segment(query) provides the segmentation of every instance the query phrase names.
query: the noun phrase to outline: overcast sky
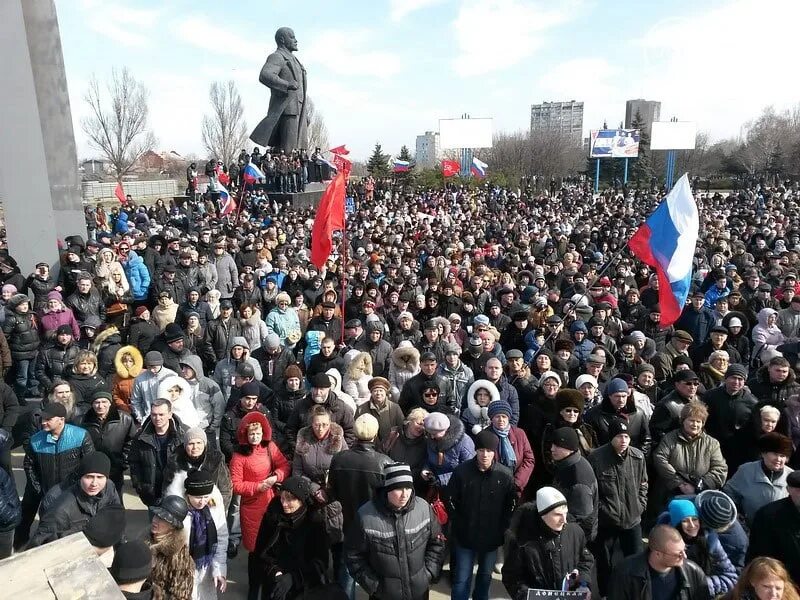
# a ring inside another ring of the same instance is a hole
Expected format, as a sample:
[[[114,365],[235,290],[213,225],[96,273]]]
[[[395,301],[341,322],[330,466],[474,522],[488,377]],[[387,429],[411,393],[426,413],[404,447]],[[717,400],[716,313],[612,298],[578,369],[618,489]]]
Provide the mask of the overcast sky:
[[[212,81],[236,80],[243,99],[249,129],[265,115],[270,91],[258,83],[258,74],[266,56],[274,49],[274,31],[281,26],[294,27],[299,43],[298,57],[308,70],[308,92],[325,118],[333,145],[348,144],[356,158],[366,158],[377,140],[392,154],[406,143],[414,151],[415,135],[438,128],[438,119],[469,115],[494,118],[495,131],[528,129],[531,103],[572,99],[585,101],[584,130],[623,121],[625,99],[642,98],[662,101],[662,119],[694,120],[715,139],[739,134],[741,124],[769,105],[786,109],[800,100],[800,80],[791,67],[800,16],[798,0],[673,0],[669,3],[646,0],[345,0],[336,1],[298,0],[56,0],[79,157],[95,156],[78,124],[86,109],[83,99],[89,77],[108,78],[112,68],[126,66],[150,89],[150,123],[162,149],[204,155],[200,133],[201,116],[209,110],[208,89]]]

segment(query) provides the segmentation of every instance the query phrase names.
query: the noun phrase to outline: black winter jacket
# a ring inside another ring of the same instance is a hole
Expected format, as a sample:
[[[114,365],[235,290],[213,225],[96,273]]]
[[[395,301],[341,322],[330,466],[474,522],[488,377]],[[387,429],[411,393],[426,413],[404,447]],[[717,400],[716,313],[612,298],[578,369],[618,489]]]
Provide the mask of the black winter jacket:
[[[705,425],[706,433],[718,440],[726,460],[732,455],[732,445],[736,432],[749,424],[754,406],[757,404],[757,400],[749,390],[745,387],[737,394],[733,396],[728,393],[724,384],[707,392],[703,400],[708,408],[708,418]]]
[[[284,347],[275,355],[267,352],[265,347],[263,346],[252,352],[252,357],[258,361],[261,367],[263,375],[262,382],[274,391],[283,383],[285,370],[289,365],[296,364],[297,361],[292,351]]]
[[[9,433],[11,433],[18,420],[21,410],[18,399],[12,388],[0,380],[0,427]]]
[[[143,356],[150,350],[155,339],[159,334],[159,327],[148,321],[143,321],[137,318],[133,318],[128,335],[128,343],[138,348]]]
[[[281,433],[285,434],[287,424],[289,419],[297,404],[302,401],[306,393],[303,387],[295,391],[290,391],[286,389],[285,382],[281,382],[274,390],[274,395],[269,403],[269,407],[272,417],[273,431],[277,428]]]
[[[160,499],[163,492],[165,465],[160,463],[158,449],[155,439],[155,431],[148,416],[144,422],[140,431],[132,443],[128,459],[132,484],[143,503],[147,506],[152,506]],[[173,455],[181,444],[186,428],[174,414],[169,427],[167,443],[167,456]]]
[[[568,516],[569,520],[580,525],[584,532],[587,541],[591,542],[597,536],[598,520],[598,483],[590,464],[582,455],[579,450],[559,461],[554,461],[553,487],[559,490],[567,499],[569,512]]]
[[[422,499],[412,495],[406,507],[398,511],[389,508],[385,492],[381,492],[374,501],[366,503],[358,511],[358,520],[348,532],[345,541],[346,560],[349,572],[373,600],[421,600],[427,597],[431,581],[438,579],[441,569],[444,550],[444,539],[441,533],[441,528],[428,503]]]
[[[631,440],[631,446],[638,448],[647,456],[651,447],[651,438],[648,420],[642,412],[637,409],[631,395],[626,406],[618,413],[608,398],[604,397],[600,405],[594,407],[585,414],[584,421],[594,429],[599,444],[605,444],[610,441],[609,426],[614,417],[626,420]]]
[[[332,498],[341,502],[345,528],[354,522],[357,511],[363,504],[374,498],[378,488],[383,485],[383,467],[392,462],[387,455],[377,452],[373,444],[365,442],[357,442],[353,449],[341,451],[332,457],[329,473],[329,485]]]
[[[446,489],[446,494],[451,522],[451,534],[460,546],[477,551],[490,551],[502,546],[504,532],[508,528],[516,503],[516,488],[512,471],[503,465],[494,462],[489,470],[484,472],[480,471],[474,458],[459,465],[452,474]]]
[[[797,535],[800,530],[800,512],[789,497],[769,503],[762,507],[756,512],[750,532],[750,542],[747,552],[746,563],[759,556],[771,557],[783,562],[791,576],[793,581],[800,581],[800,540]]]
[[[599,500],[598,521],[600,526],[629,529],[641,522],[641,517],[647,505],[648,493],[648,478],[645,454],[631,445],[627,450],[624,457],[617,454],[611,444],[607,443],[596,450],[590,455],[588,460],[594,471],[597,480]]]
[[[104,421],[100,421],[92,408],[83,416],[83,427],[89,432],[96,450],[104,452],[111,459],[111,478],[120,478],[127,467],[128,456],[133,439],[137,432],[137,426],[130,414],[120,411],[112,403],[108,416]]]
[[[594,580],[594,560],[587,547],[585,536],[580,526],[574,523],[566,523],[561,532],[553,532],[539,517],[534,503],[526,503],[515,512],[507,536],[504,553],[505,561],[502,570],[502,582],[513,600],[526,600],[528,588],[560,590],[564,576],[576,568],[579,572],[578,581],[585,582],[589,588]]]
[[[74,373],[69,371],[66,380],[72,387],[76,408],[82,408],[82,413],[85,413],[90,407],[95,393],[99,391],[111,392],[109,385],[98,373],[87,375]]]
[[[613,569],[608,590],[607,600],[652,600],[652,592],[650,582],[650,571],[647,558],[648,550],[626,558]],[[709,600],[709,589],[704,572],[694,563],[686,558],[682,567],[678,567],[678,592],[675,600]]]
[[[6,318],[2,325],[2,329],[10,348],[13,361],[32,360],[36,358],[40,344],[40,340],[33,313],[20,313],[15,310],[10,310],[6,306]]]
[[[39,350],[36,368],[36,376],[45,392],[51,389],[56,379],[64,379],[66,376],[67,368],[73,365],[76,356],[80,349],[73,342],[65,347],[60,345],[55,341],[44,344]]]
[[[65,303],[73,312],[76,320],[83,326],[88,317],[93,316],[99,319],[101,323],[106,321],[106,306],[101,294],[96,288],[92,287],[88,294],[82,294],[78,291],[66,298]]]
[[[229,357],[233,338],[242,336],[241,326],[238,319],[232,317],[226,322],[219,318],[213,320],[209,322],[205,330],[204,351],[206,355],[213,355],[219,361]]]
[[[413,409],[419,407],[426,408],[423,404],[422,395],[425,386],[433,384],[437,386],[440,391],[441,398],[447,387],[443,377],[436,372],[431,376],[427,376],[423,372],[419,372],[408,380],[403,386],[398,403],[406,416]],[[458,414],[459,410],[459,405],[447,406],[447,411],[453,414]]]

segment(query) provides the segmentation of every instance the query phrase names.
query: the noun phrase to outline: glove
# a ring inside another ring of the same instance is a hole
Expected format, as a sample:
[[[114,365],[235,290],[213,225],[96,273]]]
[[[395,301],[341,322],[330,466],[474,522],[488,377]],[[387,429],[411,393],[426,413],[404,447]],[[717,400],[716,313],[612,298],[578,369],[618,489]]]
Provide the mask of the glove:
[[[270,600],[284,600],[289,597],[293,584],[293,580],[291,574],[285,573],[276,578],[270,597]]]

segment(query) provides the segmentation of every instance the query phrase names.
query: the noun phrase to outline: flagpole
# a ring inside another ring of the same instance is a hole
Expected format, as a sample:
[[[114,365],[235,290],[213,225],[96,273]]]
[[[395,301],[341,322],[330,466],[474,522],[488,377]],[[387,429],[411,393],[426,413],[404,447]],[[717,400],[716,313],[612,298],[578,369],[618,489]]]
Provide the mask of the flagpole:
[[[342,281],[341,300],[340,298],[341,310],[341,342],[343,345],[345,338],[345,302],[346,290],[347,246],[347,237],[346,230],[347,226],[346,219],[346,208],[345,210],[343,220],[342,238],[341,261],[342,273],[341,277]]]

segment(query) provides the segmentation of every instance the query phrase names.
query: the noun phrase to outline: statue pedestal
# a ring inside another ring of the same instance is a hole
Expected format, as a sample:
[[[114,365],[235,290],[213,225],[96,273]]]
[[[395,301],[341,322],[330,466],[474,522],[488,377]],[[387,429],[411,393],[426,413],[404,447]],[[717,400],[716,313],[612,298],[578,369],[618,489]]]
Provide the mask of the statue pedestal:
[[[282,205],[291,207],[295,209],[316,208],[327,186],[327,182],[322,183],[315,182],[306,184],[304,192],[289,193],[271,192],[268,193],[269,198],[276,201]]]

